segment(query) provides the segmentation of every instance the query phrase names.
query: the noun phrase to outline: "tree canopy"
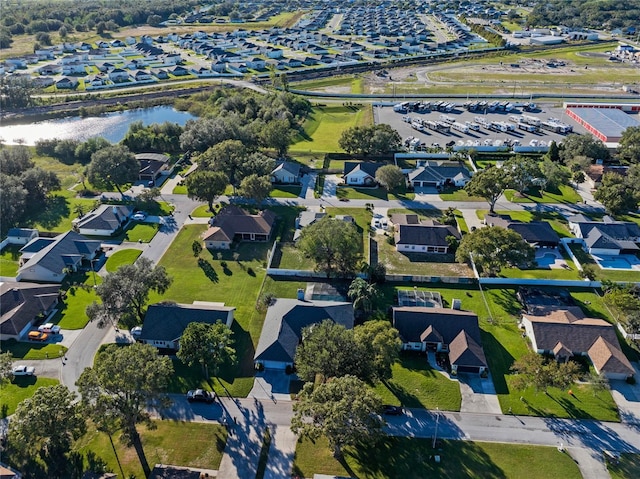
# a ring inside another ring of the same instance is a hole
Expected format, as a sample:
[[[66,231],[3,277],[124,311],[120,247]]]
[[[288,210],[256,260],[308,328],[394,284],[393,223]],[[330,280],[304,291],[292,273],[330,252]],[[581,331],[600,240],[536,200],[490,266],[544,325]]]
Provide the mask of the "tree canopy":
[[[560,158],[562,163],[566,164],[575,156],[585,156],[595,160],[600,159],[605,160],[609,158],[610,154],[608,149],[602,141],[589,134],[577,135],[579,134],[569,134],[563,141],[559,148]]]
[[[344,376],[316,386],[312,383],[307,383],[304,387],[293,407],[294,415],[291,428],[294,433],[316,439],[323,435],[328,439],[330,447],[335,457],[341,457],[344,446],[354,446],[360,444],[373,445],[382,434],[383,421],[379,415],[382,408],[381,400],[365,383],[353,376]]]
[[[197,364],[201,366],[204,376],[209,379],[209,369],[217,376],[220,366],[235,362],[236,353],[233,347],[232,331],[225,324],[218,322],[214,325],[197,322],[191,322],[184,331],[180,339],[180,347],[177,353],[177,357],[184,363],[190,366]]]
[[[508,176],[509,187],[515,189],[518,193],[523,194],[533,185],[535,179],[541,177],[541,172],[536,160],[516,155],[515,157],[505,162],[503,167]]]
[[[636,164],[640,163],[640,126],[633,126],[625,129],[619,142],[617,153],[619,159],[627,163]]]
[[[303,229],[299,241],[298,246],[301,251],[316,262],[316,269],[323,271],[330,277],[335,272],[341,275],[346,276],[354,272],[361,254],[360,252],[362,239],[355,226],[351,223],[329,217],[325,217]]]
[[[344,130],[339,140],[339,146],[348,153],[362,156],[371,155],[380,155],[390,153],[398,150],[401,143],[401,138],[398,132],[390,126],[386,124],[379,124],[371,126],[356,126]]]
[[[104,188],[114,187],[122,194],[121,187],[136,181],[138,177],[140,169],[140,165],[134,154],[126,147],[122,145],[114,145],[99,150],[92,154],[90,163],[87,172],[89,181],[97,187]]]
[[[229,183],[229,180],[225,174],[220,171],[197,170],[189,175],[185,181],[188,197],[202,201],[206,201],[210,211],[213,211],[213,204],[217,197],[224,194],[226,187]]]
[[[640,199],[640,187],[636,184],[630,184],[630,179],[616,173],[604,173],[601,184],[594,194],[594,199],[602,203],[605,207],[608,213],[615,215],[627,213],[636,210]]]
[[[472,259],[478,269],[488,275],[496,275],[504,266],[521,266],[526,267],[531,265],[535,257],[535,250],[517,232],[497,226],[480,228],[469,234],[463,236],[456,253],[456,260],[460,262],[468,262]]]
[[[474,175],[464,188],[467,193],[472,196],[478,196],[484,198],[489,204],[490,208],[490,212],[494,213],[494,205],[509,185],[509,177],[506,171],[502,168],[498,168],[494,166],[482,170]]]
[[[259,206],[269,195],[272,189],[272,185],[268,176],[259,176],[256,174],[251,174],[243,179],[240,184],[238,194],[247,199],[252,200]]]
[[[373,302],[379,295],[379,291],[375,285],[376,284],[371,284],[361,278],[355,278],[350,284],[348,292],[348,297],[353,300],[354,309],[361,310],[365,313],[370,313],[373,308]]]
[[[515,361],[511,369],[516,375],[512,384],[517,389],[524,389],[532,385],[537,390],[542,390],[546,392],[549,387],[556,387],[560,389],[566,389],[578,379],[580,368],[574,361],[560,362],[553,359],[547,359],[535,352],[530,352]]]
[[[389,191],[401,186],[405,183],[405,179],[404,175],[401,170],[398,166],[389,164],[381,167],[376,171],[375,176],[376,180],[384,187]]]

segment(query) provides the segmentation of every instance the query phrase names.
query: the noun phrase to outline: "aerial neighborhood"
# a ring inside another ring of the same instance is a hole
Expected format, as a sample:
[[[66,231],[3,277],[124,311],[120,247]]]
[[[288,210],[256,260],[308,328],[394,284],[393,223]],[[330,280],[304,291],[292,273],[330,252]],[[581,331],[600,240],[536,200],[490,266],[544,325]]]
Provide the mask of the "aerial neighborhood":
[[[640,69],[640,4],[559,0],[523,2],[425,2],[217,1],[81,2],[32,0],[29,11],[18,3],[4,5],[0,27],[0,474],[1,478],[432,478],[640,478]]]

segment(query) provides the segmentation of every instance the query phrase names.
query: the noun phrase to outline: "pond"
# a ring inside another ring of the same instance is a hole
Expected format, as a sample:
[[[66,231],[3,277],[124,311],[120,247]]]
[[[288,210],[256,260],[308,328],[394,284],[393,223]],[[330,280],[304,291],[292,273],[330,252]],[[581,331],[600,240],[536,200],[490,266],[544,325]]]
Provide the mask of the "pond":
[[[117,143],[123,139],[131,123],[138,121],[142,121],[144,125],[168,122],[184,125],[188,120],[197,118],[187,112],[178,111],[169,106],[157,106],[157,107],[129,110],[104,114],[96,117],[73,117],[35,122],[30,124],[0,126],[0,138],[6,144],[18,144],[35,145],[36,141],[46,139],[72,139],[83,141],[93,137],[101,136],[113,143]]]

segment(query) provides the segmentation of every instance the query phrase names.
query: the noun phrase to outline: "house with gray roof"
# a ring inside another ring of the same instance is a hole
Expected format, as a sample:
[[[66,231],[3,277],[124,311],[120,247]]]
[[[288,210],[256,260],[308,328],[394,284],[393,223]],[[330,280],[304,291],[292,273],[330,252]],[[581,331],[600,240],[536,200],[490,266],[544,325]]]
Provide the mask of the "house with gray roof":
[[[168,169],[169,158],[167,155],[155,153],[140,153],[135,155],[140,164],[139,180],[144,181],[151,181],[155,182],[162,172]]]
[[[351,330],[354,325],[354,314],[352,304],[347,302],[291,299],[279,298],[268,308],[259,342],[254,357],[254,363],[268,369],[284,370],[288,366],[293,366],[296,350],[302,339],[302,331],[305,327],[320,323],[325,320],[330,320]]]
[[[301,170],[301,165],[298,163],[286,161],[280,161],[271,172],[270,177],[271,182],[277,184],[297,184],[300,182]]]
[[[525,223],[520,221],[512,220],[510,216],[506,215],[487,214],[484,221],[487,226],[497,226],[512,230],[520,234],[525,241],[534,247],[545,248],[557,248],[560,242],[560,238],[548,222],[540,221],[536,221]]]
[[[198,322],[212,325],[221,322],[230,328],[233,322],[235,307],[229,307],[221,303],[201,302],[197,301],[192,304],[164,303],[153,304],[148,307],[140,335],[137,340],[143,343],[149,344],[157,348],[175,350],[179,350],[179,341],[184,331],[191,322]]]
[[[60,296],[60,284],[40,284],[20,282],[1,282],[0,287],[0,340],[14,339],[19,340],[34,326],[36,322],[47,317],[54,311]]]
[[[407,215],[406,224],[404,224],[401,215],[393,215],[392,222],[395,226],[395,231],[394,236],[396,249],[398,252],[419,253],[430,253],[447,254],[449,251],[449,242],[448,237],[452,237],[457,240],[461,239],[461,234],[456,228],[450,225],[444,225],[434,220],[427,220],[421,221],[417,224],[409,221],[413,221],[413,215]]]
[[[393,308],[393,325],[398,331],[403,344],[403,350],[424,352],[431,351],[448,353],[452,373],[462,372],[483,373],[488,367],[481,340],[477,314],[472,312],[438,307],[423,307],[401,306]]]
[[[69,231],[53,238],[35,238],[21,249],[20,266],[16,277],[18,281],[33,281],[40,282],[61,283],[67,274],[66,270],[76,271],[80,269],[84,262],[87,267],[89,262],[95,258],[101,250],[101,245],[100,241],[91,240],[73,231]]]
[[[345,162],[344,165],[343,176],[345,184],[359,186],[373,186],[377,185],[375,177],[376,171],[383,165],[378,163],[364,162]]]
[[[74,230],[79,233],[84,235],[107,236],[111,236],[117,233],[125,226],[133,212],[133,208],[127,205],[110,205],[104,204],[86,214],[82,218],[78,218],[72,221]]]
[[[7,234],[7,240],[9,244],[25,245],[31,241],[39,236],[38,230],[29,228],[10,228]]]
[[[609,216],[603,217],[602,221],[594,221],[583,215],[579,214],[568,218],[570,231],[578,238],[582,240],[583,246],[591,255],[607,255],[634,254],[638,253],[640,249],[637,244],[640,242],[640,226],[632,222],[622,221],[618,221]]]
[[[206,248],[211,249],[230,249],[233,241],[268,241],[271,235],[276,219],[276,215],[270,210],[264,210],[256,214],[252,214],[244,209],[231,205],[222,209],[210,222],[211,226],[204,234],[203,238]]]
[[[300,212],[298,216],[295,220],[295,228],[293,239],[296,242],[299,238],[303,229],[308,226],[312,224],[326,216],[326,212],[317,212],[305,210]]]
[[[450,186],[463,187],[471,180],[471,174],[467,168],[461,164],[456,162],[423,161],[418,163],[418,167],[408,173],[408,180],[411,186],[416,187],[439,187]]]

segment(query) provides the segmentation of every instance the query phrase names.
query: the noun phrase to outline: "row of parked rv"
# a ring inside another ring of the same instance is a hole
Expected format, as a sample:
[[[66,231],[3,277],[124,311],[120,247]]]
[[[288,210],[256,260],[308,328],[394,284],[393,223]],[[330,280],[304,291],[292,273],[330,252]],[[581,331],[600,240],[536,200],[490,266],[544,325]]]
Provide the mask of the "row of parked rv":
[[[447,148],[456,146],[459,147],[473,148],[482,146],[505,147],[514,147],[522,145],[520,140],[511,138],[497,139],[488,138],[483,140],[466,140],[450,141],[445,145]],[[443,150],[440,144],[436,142],[431,143],[430,145],[418,138],[410,136],[404,139],[404,146],[413,152],[414,151]],[[528,142],[528,146],[533,147],[547,147],[548,143],[542,140],[533,139]]]
[[[411,102],[407,101],[394,105],[394,111],[400,113],[415,112],[420,113],[424,113],[432,111],[436,111],[451,112],[455,110],[458,105],[453,102],[438,101],[428,102]]]

